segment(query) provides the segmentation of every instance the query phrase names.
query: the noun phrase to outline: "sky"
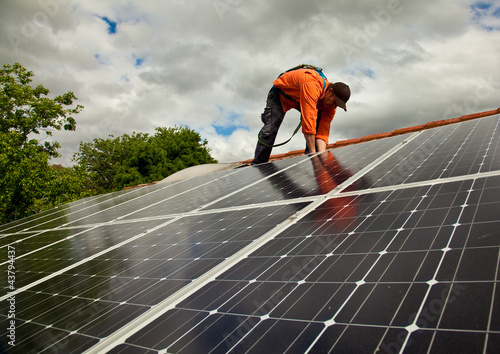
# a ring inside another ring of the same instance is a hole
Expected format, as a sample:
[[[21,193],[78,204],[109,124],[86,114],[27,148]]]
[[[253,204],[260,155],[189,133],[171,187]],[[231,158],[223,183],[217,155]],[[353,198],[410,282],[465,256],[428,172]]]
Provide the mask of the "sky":
[[[268,92],[279,73],[304,62],[321,67],[331,83],[341,81],[349,85],[352,93],[345,112],[339,109],[332,123],[329,143],[498,108],[500,101],[500,1],[436,0],[377,0],[371,1],[349,0],[193,0],[189,1],[117,0],[0,0],[0,61],[2,65],[18,63],[34,72],[33,85],[41,84],[50,90],[50,98],[72,90],[85,109],[76,117],[76,132],[56,131],[51,139],[42,134],[39,139],[58,140],[62,156],[51,162],[69,166],[80,142],[138,132],[153,134],[156,127],[188,126],[207,140],[212,155],[221,163],[252,159]],[[290,137],[300,118],[299,112],[291,111],[286,115],[276,142],[282,142]],[[303,134],[297,134],[290,143],[273,150],[273,154],[305,148]]]

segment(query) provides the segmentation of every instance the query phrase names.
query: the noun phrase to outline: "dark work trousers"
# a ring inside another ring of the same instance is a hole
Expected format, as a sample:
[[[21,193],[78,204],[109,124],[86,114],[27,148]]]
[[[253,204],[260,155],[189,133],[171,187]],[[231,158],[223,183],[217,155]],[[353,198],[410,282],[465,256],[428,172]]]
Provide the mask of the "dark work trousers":
[[[257,143],[254,156],[254,160],[252,161],[252,165],[268,162],[272,151],[272,147],[264,145],[260,141],[268,145],[273,145],[275,141],[278,131],[285,115],[279,98],[279,94],[271,90],[268,96],[266,106],[261,118],[261,119],[264,124],[260,134],[260,139]]]

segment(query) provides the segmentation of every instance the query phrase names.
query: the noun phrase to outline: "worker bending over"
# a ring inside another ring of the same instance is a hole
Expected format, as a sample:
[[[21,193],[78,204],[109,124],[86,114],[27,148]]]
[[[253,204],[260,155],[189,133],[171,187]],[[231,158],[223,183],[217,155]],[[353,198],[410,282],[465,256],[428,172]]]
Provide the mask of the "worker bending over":
[[[306,142],[306,148],[305,153],[312,153],[325,151],[328,143],[331,122],[336,112],[337,105],[346,111],[346,103],[350,97],[350,87],[341,82],[331,83],[322,75],[321,71],[309,68],[300,69],[292,69],[282,74],[273,82],[273,86],[269,93],[265,109],[261,117],[264,126],[260,132],[252,165],[268,162],[278,131],[286,112],[293,108],[297,109],[301,114],[301,126]]]

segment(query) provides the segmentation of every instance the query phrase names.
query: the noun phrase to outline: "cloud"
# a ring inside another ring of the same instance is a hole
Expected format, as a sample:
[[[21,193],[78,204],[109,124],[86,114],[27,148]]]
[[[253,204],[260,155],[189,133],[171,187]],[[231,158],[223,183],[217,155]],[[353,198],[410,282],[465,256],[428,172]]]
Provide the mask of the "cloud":
[[[251,159],[261,125],[260,118],[272,81],[282,72],[301,63],[309,63],[322,67],[330,81],[343,81],[350,85],[352,93],[347,112],[338,112],[332,124],[331,141],[388,131],[403,127],[499,107],[500,74],[498,70],[499,12],[498,3],[490,1],[444,0],[421,2],[406,0],[378,0],[369,2],[342,0],[336,2],[287,0],[246,2],[241,0],[177,1],[160,2],[151,0],[112,1],[82,0],[41,0],[37,2],[21,0],[4,4],[0,18],[0,57],[3,63],[18,62],[35,73],[35,84],[42,84],[51,90],[51,96],[72,90],[86,108],[77,117],[77,132],[56,132],[53,138],[61,143],[63,156],[58,162],[68,165],[80,141],[134,132],[152,133],[157,126],[185,125],[199,132],[219,161],[227,162]],[[277,141],[289,139],[299,119],[298,112],[289,112],[286,117]],[[304,138],[298,133],[290,143],[272,151],[277,153],[304,148]]]

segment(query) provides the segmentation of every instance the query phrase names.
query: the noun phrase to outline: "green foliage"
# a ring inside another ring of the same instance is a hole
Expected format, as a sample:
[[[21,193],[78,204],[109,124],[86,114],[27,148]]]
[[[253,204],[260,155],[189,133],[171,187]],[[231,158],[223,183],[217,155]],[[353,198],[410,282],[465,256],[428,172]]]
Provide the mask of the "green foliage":
[[[84,108],[79,104],[74,108],[66,108],[62,106],[70,106],[76,98],[72,92],[68,92],[53,99],[48,98],[49,90],[40,85],[33,89],[29,84],[33,73],[17,63],[12,66],[6,64],[0,72],[0,83],[1,87],[0,98],[0,112],[1,116],[0,127],[0,133],[15,132],[16,138],[10,140],[18,147],[22,148],[28,141],[30,134],[39,134],[42,130],[49,136],[53,134],[51,129],[60,130],[75,130],[76,122],[72,115],[77,114]],[[57,157],[59,145],[57,142],[46,142],[39,146],[52,157]]]
[[[160,127],[152,137],[147,134],[135,133],[130,136],[126,134],[117,138],[111,136],[107,139],[95,139],[89,143],[80,143],[79,151],[74,155],[74,159],[88,174],[94,188],[100,192],[105,192],[119,190],[126,187],[160,180],[180,170],[194,165],[218,162],[211,157],[206,139],[202,142],[199,134],[186,127],[164,128]]]
[[[13,132],[0,132],[0,188],[2,192],[0,195],[0,204],[1,208],[0,217],[2,222],[14,220],[37,212],[37,200],[40,199],[40,191],[46,187],[46,182],[49,178],[49,168],[47,162],[49,154],[32,141],[24,144],[23,148],[18,148],[18,143],[19,137]]]
[[[43,199],[39,200],[43,202],[41,209],[45,210],[64,204],[98,194],[93,188],[85,171],[80,166],[72,166],[74,167],[65,168],[61,170],[55,170],[51,168],[51,177],[49,185],[46,191],[45,191]]]
[[[53,99],[48,98],[49,90],[40,85],[33,89],[30,84],[33,74],[18,64],[11,66],[6,64],[0,72],[0,174],[0,224],[56,206],[61,203],[77,199],[89,193],[85,186],[85,177],[81,172],[69,170],[57,172],[51,169],[48,162],[50,158],[59,156],[58,150],[60,145],[56,142],[45,142],[41,145],[35,137],[42,132],[50,136],[53,130],[75,130],[76,122],[72,115],[79,113],[84,108],[78,104],[75,108],[67,108],[63,106],[71,106],[76,98],[72,92],[68,92]]]
[[[67,168],[57,171],[48,166],[49,153],[37,144],[35,140],[30,140],[20,149],[10,143],[17,138],[15,132],[4,133],[0,131],[0,188],[2,192],[0,196],[0,221],[3,223],[14,220],[76,200],[95,194],[90,185],[84,170],[78,167]]]

